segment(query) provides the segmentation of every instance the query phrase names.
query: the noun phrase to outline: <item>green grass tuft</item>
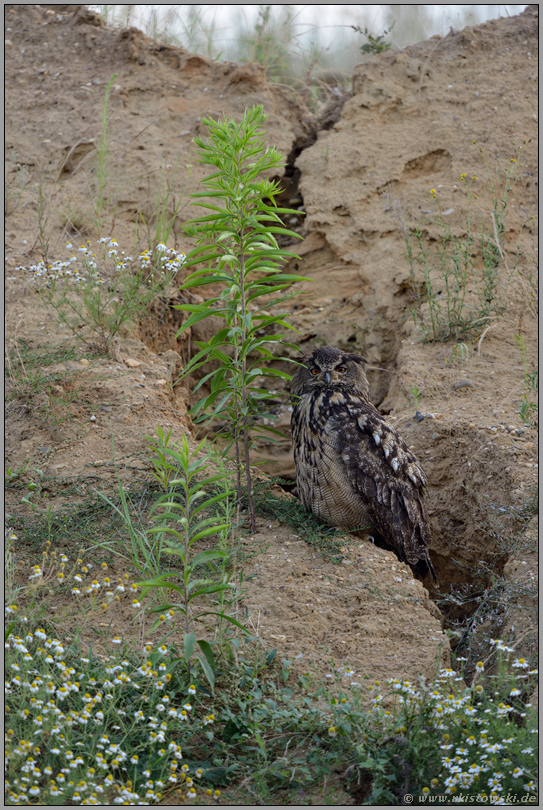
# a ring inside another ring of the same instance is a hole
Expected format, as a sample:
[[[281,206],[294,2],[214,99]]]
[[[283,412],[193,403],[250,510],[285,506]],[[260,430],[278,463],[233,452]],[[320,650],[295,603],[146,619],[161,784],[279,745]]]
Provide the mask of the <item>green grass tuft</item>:
[[[268,518],[272,518],[288,525],[297,531],[302,539],[317,550],[325,559],[335,563],[341,562],[343,555],[340,550],[345,544],[345,533],[338,529],[328,527],[306,509],[297,498],[285,498],[271,494],[268,482],[257,482],[254,491],[255,508],[259,515]],[[281,484],[283,479],[271,479],[275,483]]]

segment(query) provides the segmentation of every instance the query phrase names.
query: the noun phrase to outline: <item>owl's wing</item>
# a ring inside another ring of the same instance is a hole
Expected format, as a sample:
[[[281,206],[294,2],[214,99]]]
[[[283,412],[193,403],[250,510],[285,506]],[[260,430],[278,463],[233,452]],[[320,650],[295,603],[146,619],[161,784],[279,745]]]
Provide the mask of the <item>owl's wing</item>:
[[[423,575],[429,571],[433,578],[437,579],[428,552],[431,536],[424,498],[427,481],[422,467],[395,429],[368,403],[356,398],[347,397],[344,409],[335,412],[336,420],[343,423],[337,433],[340,453],[349,476],[350,483],[363,499],[373,519],[375,526],[383,537],[395,550],[401,559]]]

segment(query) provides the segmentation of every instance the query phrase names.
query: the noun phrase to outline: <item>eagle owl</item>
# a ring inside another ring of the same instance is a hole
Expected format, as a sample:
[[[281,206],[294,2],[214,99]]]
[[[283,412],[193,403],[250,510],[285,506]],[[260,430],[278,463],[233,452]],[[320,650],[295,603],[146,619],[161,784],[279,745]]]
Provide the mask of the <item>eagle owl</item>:
[[[400,559],[422,576],[428,574],[437,579],[427,550],[431,535],[424,499],[426,478],[419,462],[396,431],[368,400],[369,385],[362,366],[366,362],[361,357],[330,347],[316,349],[305,357],[293,377],[291,385],[293,408],[291,421],[298,492],[302,503],[323,521],[348,530],[373,529],[392,547]]]

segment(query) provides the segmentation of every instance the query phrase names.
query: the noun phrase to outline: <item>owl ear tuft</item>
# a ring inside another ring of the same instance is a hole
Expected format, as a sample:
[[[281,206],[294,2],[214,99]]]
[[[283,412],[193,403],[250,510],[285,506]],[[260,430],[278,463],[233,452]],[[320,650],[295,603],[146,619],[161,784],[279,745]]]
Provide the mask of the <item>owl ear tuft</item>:
[[[357,363],[361,365],[363,364],[367,364],[369,362],[364,358],[355,354],[349,354],[345,357],[349,360]]]

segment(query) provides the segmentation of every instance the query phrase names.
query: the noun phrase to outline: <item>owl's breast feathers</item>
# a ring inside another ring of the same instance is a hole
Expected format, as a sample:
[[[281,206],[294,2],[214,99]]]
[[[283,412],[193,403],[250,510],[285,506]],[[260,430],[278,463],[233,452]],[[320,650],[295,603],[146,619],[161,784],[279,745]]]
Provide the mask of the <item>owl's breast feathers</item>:
[[[431,537],[424,499],[426,477],[420,464],[392,425],[368,402],[344,386],[340,389],[324,388],[303,396],[293,406],[292,422],[297,472],[300,464],[314,466],[311,478],[316,481],[323,472],[322,456],[335,456],[335,466],[339,465],[342,472],[335,476],[347,480],[351,490],[349,502],[358,498],[375,528],[396,551],[401,559],[423,573],[427,570],[436,578],[427,550]],[[325,495],[327,499],[338,499],[332,487],[328,486]],[[311,509],[307,496],[301,500]],[[343,528],[357,528],[344,522]]]

